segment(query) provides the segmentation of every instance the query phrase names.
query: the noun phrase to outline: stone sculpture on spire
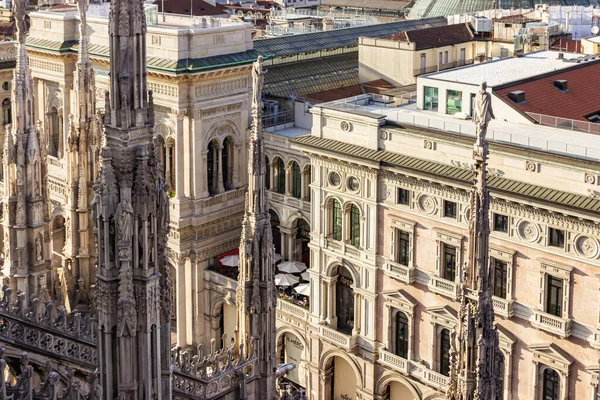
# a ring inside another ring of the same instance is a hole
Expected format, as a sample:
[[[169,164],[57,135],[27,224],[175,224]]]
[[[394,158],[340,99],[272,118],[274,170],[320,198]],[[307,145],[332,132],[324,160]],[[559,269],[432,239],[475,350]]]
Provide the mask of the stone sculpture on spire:
[[[490,197],[487,185],[487,170],[488,144],[486,140],[487,123],[494,117],[491,105],[491,99],[484,82],[478,95],[474,120],[476,127],[477,138],[473,151],[476,178],[471,197],[469,236],[469,254],[461,282],[459,320],[457,330],[452,333],[450,380],[447,398],[453,400],[491,400],[500,398],[503,389],[499,386],[502,357],[499,347],[498,332],[494,324],[494,312],[492,300],[492,271],[489,261],[489,213]],[[477,300],[472,300],[467,297],[467,291],[477,292]]]
[[[277,366],[275,332],[276,291],[274,283],[274,255],[271,225],[266,194],[266,165],[262,132],[262,105],[261,96],[264,79],[263,58],[259,56],[252,69],[253,84],[252,101],[252,129],[249,146],[249,182],[246,197],[246,209],[242,224],[238,285],[236,296],[238,320],[237,333],[237,341],[247,354],[254,354],[258,360],[258,380],[256,398],[271,400],[275,399],[275,370]]]

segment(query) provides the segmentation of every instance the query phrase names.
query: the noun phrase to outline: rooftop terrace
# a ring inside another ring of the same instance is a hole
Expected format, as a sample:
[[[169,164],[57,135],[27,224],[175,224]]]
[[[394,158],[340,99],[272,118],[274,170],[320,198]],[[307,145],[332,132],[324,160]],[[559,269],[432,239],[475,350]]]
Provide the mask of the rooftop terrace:
[[[540,150],[552,153],[561,154],[594,161],[600,161],[600,135],[533,124],[527,125],[496,120],[492,120],[488,126],[487,139],[493,142],[506,143],[525,148]],[[359,113],[365,115],[376,117],[384,116],[387,122],[435,129],[464,136],[475,137],[475,126],[472,121],[455,119],[450,115],[445,115],[417,109],[415,103],[406,104],[396,107],[392,104],[387,103],[377,95],[363,95],[319,105],[321,107]]]
[[[473,85],[478,85],[485,80],[489,87],[493,87],[503,85],[509,83],[540,76],[540,75],[573,67],[574,63],[580,62],[585,62],[583,57],[579,54],[571,53],[564,53],[564,60],[559,58],[559,52],[553,51],[541,51],[528,54],[522,57],[516,57],[506,58],[481,64],[471,65],[459,68],[447,70],[426,75],[423,77],[434,79]]]

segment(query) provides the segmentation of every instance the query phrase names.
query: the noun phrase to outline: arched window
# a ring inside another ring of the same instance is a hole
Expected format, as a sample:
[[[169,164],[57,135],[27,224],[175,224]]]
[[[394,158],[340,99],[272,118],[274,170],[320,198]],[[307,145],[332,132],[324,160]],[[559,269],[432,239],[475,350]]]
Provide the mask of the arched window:
[[[300,261],[302,261],[305,265],[310,266],[310,249],[308,245],[310,241],[310,228],[308,223],[304,219],[299,219],[297,223],[297,238],[300,242],[301,253],[301,257]]]
[[[214,140],[209,143],[208,149],[207,160],[207,182],[208,190],[211,195],[215,195],[217,192],[217,176],[218,168],[217,164],[218,158],[218,146]]]
[[[408,352],[408,319],[406,315],[402,312],[397,312],[395,320],[395,354],[403,358],[407,358]]]
[[[7,99],[3,100],[2,105],[3,126],[5,126],[12,123],[12,105],[11,101],[8,97]]]
[[[268,191],[270,188],[270,167],[269,160],[267,156],[265,156],[265,163],[266,167],[265,178],[265,187]]]
[[[542,400],[559,400],[559,376],[557,372],[552,369],[548,368],[544,370],[543,377],[543,393]]]
[[[292,169],[293,174],[292,178],[293,188],[292,192],[293,196],[299,199],[301,196],[302,181],[300,169],[300,168],[298,164],[299,163],[293,162]]]
[[[277,214],[273,210],[269,210],[269,214],[270,214],[272,234],[273,244],[275,248],[275,252],[278,254],[281,254],[281,240],[280,227],[279,229],[280,224],[280,220]]]
[[[304,191],[305,195],[304,196],[304,200],[309,201],[310,201],[311,195],[310,185],[311,181],[311,169],[310,165],[304,168]]]
[[[276,191],[281,194],[285,194],[285,166],[283,161],[281,158],[277,158],[277,160],[275,164],[275,176],[276,180],[275,184],[276,188]]]
[[[331,232],[332,238],[335,240],[342,241],[342,211],[340,203],[336,200],[333,200],[332,205],[332,209]]]
[[[354,295],[352,287],[354,282],[351,274],[346,268],[339,266],[338,269],[338,277],[336,285],[336,305],[337,327],[339,331],[347,334],[351,334],[354,327]]]
[[[225,190],[230,190],[234,188],[233,181],[233,169],[234,147],[234,143],[231,137],[228,137],[225,141],[223,146],[222,153],[222,177]]]
[[[450,340],[450,331],[447,329],[443,329],[441,332],[439,353],[440,361],[440,371],[439,371],[442,375],[449,376],[450,368],[450,347],[451,349]]]
[[[353,246],[358,247],[360,246],[360,213],[356,205],[352,205],[350,209],[350,242]]]

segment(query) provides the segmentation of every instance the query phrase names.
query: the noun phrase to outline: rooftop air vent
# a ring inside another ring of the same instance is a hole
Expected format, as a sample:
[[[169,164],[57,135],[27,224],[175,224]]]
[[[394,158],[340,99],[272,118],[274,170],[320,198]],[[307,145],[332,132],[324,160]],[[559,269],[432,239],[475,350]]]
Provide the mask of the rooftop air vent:
[[[558,58],[559,60],[563,60],[564,58],[564,53],[561,52],[558,54]]]
[[[567,91],[568,89],[568,84],[567,86],[568,81],[566,80],[555,80],[554,82],[554,86],[558,88],[559,90],[563,91]]]
[[[510,100],[514,101],[516,103],[521,103],[525,102],[525,91],[519,90],[514,90],[516,91],[511,91],[508,96]]]

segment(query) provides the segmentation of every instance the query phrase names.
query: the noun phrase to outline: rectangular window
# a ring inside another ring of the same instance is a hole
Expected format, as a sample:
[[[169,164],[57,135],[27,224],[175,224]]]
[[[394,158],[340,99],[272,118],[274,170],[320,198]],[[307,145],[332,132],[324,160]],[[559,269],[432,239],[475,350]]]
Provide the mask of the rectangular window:
[[[564,248],[564,231],[557,229],[553,228],[549,228],[549,245],[551,246]]]
[[[439,52],[438,63],[440,66],[442,63],[442,52]]]
[[[562,317],[563,280],[549,275],[547,277],[547,285],[546,312],[553,315],[558,317]]]
[[[494,296],[506,299],[507,293],[508,274],[507,263],[503,261],[493,259],[494,275]]]
[[[499,214],[494,214],[494,231],[507,232],[508,232],[508,216],[503,215]]]
[[[426,110],[437,111],[438,109],[438,88],[434,87],[429,87],[425,86],[424,89],[424,109]]]
[[[398,189],[398,201],[397,199],[398,204],[407,205],[409,204],[410,198],[410,191],[405,189],[399,188]]]
[[[410,239],[410,235],[406,232],[398,230],[396,232],[397,234],[398,242],[396,262],[407,267],[409,263]]]
[[[448,64],[448,51],[445,51],[444,56],[444,64]]]
[[[353,205],[350,210],[350,233],[351,245],[356,247],[360,247],[360,215],[359,211],[357,207]]]
[[[426,54],[421,54],[420,59],[420,73],[423,74],[426,72]]]
[[[452,90],[447,90],[447,96],[446,113],[451,115],[462,111],[462,91]]]
[[[444,201],[444,217],[455,218],[456,218],[456,213],[457,205],[455,202],[449,201]]]
[[[501,48],[500,52],[500,56],[501,58],[505,58],[509,56],[509,53],[507,48]]]
[[[456,248],[447,244],[443,244],[443,263],[444,261],[443,268],[444,268],[443,273],[443,279],[450,281],[455,281],[456,275]]]

